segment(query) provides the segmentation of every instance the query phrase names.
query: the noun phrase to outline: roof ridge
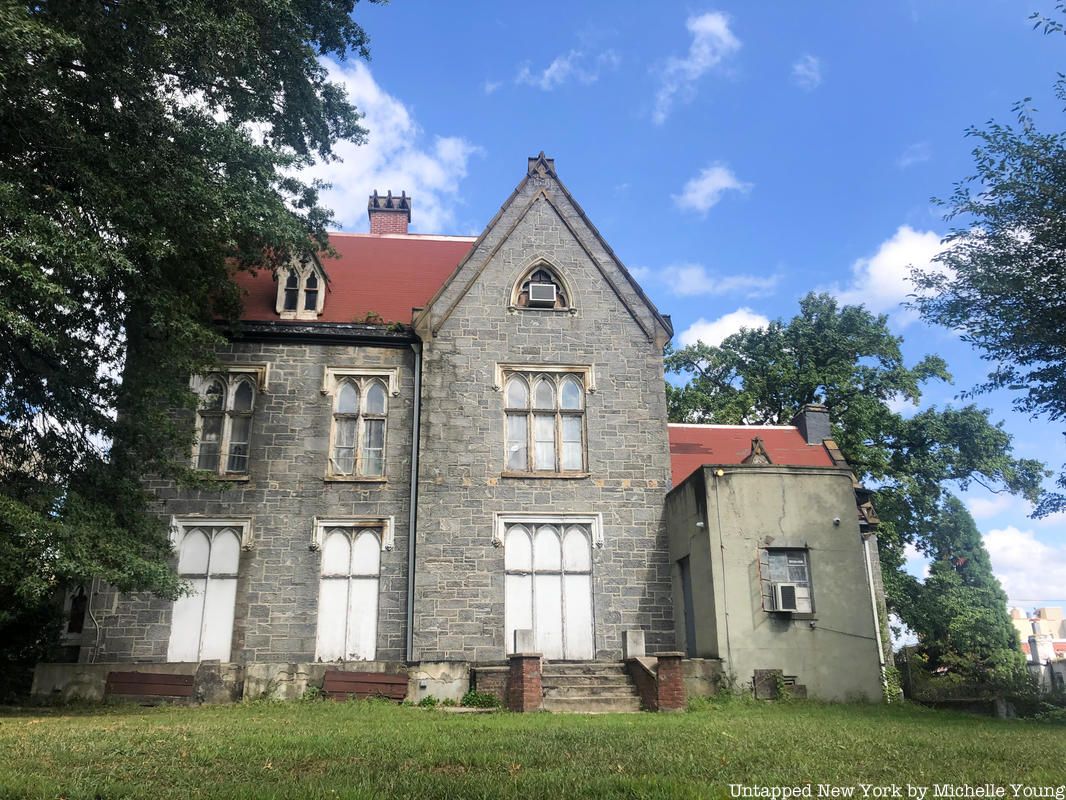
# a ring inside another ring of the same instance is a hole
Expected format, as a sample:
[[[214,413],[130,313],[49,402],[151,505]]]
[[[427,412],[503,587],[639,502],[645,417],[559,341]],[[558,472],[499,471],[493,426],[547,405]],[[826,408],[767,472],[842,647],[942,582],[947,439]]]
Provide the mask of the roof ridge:
[[[713,429],[761,430],[798,430],[797,426],[789,425],[739,425],[717,424],[683,423],[676,423],[670,422],[667,427],[688,428]]]
[[[437,240],[452,241],[464,241],[475,242],[477,237],[471,236],[440,234],[419,234],[415,233],[401,234],[374,234],[367,232],[328,231],[328,236],[339,236],[382,239],[418,240],[429,241]]]

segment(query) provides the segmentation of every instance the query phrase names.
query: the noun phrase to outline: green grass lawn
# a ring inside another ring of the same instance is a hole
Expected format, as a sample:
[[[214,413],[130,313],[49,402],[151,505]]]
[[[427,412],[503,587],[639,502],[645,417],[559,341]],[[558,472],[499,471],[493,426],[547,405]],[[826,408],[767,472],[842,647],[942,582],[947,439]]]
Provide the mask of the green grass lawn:
[[[463,714],[363,702],[309,702],[180,708],[125,706],[0,712],[0,797],[116,798],[493,797],[725,797],[730,783],[773,785],[816,785],[900,784],[906,797],[906,785],[997,783],[1008,788],[1011,783],[1043,786],[1066,784],[1066,726],[1018,721],[1000,721],[910,707],[830,705],[802,702],[767,704],[733,700],[684,714],[569,715]]]

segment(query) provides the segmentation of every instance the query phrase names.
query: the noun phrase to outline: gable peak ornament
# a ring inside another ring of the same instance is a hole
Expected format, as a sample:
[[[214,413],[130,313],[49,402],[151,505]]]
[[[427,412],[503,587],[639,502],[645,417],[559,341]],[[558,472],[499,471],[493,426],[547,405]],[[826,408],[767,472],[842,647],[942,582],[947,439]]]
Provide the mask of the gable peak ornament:
[[[527,175],[533,180],[534,185],[541,186],[547,185],[549,178],[555,177],[554,159],[546,157],[542,150],[537,156],[528,158]]]

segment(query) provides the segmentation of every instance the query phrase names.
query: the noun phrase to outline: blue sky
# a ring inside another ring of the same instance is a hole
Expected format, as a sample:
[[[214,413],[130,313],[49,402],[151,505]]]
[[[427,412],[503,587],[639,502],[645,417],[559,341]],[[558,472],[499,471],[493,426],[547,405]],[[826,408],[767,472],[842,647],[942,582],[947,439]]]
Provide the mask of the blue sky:
[[[371,140],[364,147],[340,146],[344,161],[314,170],[335,185],[326,195],[342,230],[366,230],[366,196],[372,189],[406,191],[414,197],[412,229],[418,232],[478,234],[524,174],[525,158],[542,150],[556,159],[557,172],[615,250],[664,312],[672,315],[679,342],[720,337],[739,327],[795,314],[798,298],[813,288],[890,316],[911,360],[933,351],[948,359],[956,384],[929,387],[923,404],[947,404],[984,375],[981,359],[947,330],[926,327],[898,305],[908,292],[907,265],[928,263],[948,227],[931,201],[973,170],[965,127],[994,118],[1009,122],[1013,102],[1032,96],[1042,128],[1061,128],[1062,112],[1051,92],[1056,73],[1063,68],[1066,40],[1033,32],[1029,13],[1052,11],[1052,2],[1005,0],[862,3],[731,3],[543,2],[536,4],[395,0],[387,6],[358,5],[357,18],[371,36],[372,61],[328,65],[366,115]],[[1023,502],[978,488],[963,495],[984,532],[997,573],[1017,606],[1066,605],[1066,517],[1032,521]],[[1014,436],[1017,454],[1044,460],[1056,470],[1066,461],[1062,428],[1012,412],[1009,394],[980,399]]]

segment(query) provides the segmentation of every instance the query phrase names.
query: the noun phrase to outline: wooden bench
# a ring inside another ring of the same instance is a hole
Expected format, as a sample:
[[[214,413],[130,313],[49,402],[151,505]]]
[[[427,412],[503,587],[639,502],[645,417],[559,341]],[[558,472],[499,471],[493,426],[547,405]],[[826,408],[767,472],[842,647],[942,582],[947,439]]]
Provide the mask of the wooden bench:
[[[194,695],[194,674],[147,673],[134,671],[126,672],[113,671],[108,673],[105,688],[105,696],[118,696],[145,699],[191,699]]]
[[[407,696],[408,680],[407,675],[333,670],[326,670],[322,689],[331,700],[346,700],[352,697],[361,698],[380,697],[402,702]]]

